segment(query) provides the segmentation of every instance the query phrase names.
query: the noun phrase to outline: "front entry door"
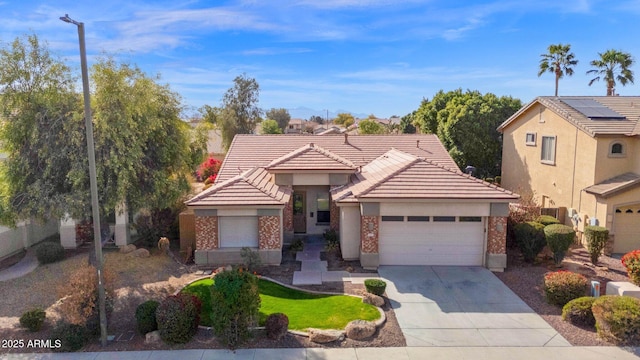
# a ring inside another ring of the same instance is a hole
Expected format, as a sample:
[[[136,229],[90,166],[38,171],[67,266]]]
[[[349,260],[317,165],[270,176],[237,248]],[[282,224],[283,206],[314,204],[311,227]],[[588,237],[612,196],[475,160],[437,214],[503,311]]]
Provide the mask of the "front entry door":
[[[306,192],[302,191],[294,191],[293,196],[293,217],[294,233],[306,233]]]

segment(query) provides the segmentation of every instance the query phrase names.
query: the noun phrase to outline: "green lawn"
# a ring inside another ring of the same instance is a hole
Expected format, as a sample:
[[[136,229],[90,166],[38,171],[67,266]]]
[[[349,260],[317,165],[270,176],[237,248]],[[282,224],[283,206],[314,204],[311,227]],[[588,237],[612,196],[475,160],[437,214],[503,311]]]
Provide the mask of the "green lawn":
[[[342,329],[351,321],[356,319],[369,320],[377,320],[381,316],[374,306],[362,303],[360,298],[343,295],[327,295],[313,294],[288,288],[266,280],[259,279],[259,288],[261,301],[260,314],[260,324],[262,325],[269,314],[278,312],[285,313],[289,318],[289,329],[296,330],[303,330],[309,328],[334,329]],[[211,306],[210,288],[213,283],[213,279],[202,279],[191,284],[181,291],[197,295],[203,301],[203,309],[201,315],[201,325],[210,326]]]

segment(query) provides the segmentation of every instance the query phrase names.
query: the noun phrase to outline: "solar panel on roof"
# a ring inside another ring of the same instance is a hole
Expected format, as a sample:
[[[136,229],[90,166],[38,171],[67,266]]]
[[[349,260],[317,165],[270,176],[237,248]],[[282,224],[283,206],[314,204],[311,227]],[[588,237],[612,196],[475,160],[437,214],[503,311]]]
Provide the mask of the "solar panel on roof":
[[[561,101],[587,117],[593,119],[625,119],[625,116],[622,115],[596,101],[592,99],[562,99]]]

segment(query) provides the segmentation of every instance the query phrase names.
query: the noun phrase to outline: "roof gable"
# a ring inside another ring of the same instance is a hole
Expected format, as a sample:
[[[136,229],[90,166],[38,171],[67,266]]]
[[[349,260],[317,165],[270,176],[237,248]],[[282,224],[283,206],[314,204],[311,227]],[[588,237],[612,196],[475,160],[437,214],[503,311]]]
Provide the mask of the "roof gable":
[[[286,188],[282,188],[270,181],[270,174],[263,168],[253,168],[235,177],[212,186],[186,202],[190,206],[225,206],[260,205],[285,205],[289,200],[291,193],[290,189]]]
[[[392,149],[363,168],[361,173],[356,174],[350,183],[342,187],[334,189],[332,196],[337,202],[354,202],[360,199],[372,198],[381,199],[389,198],[418,199],[474,199],[513,200],[519,198],[516,194],[463,173],[457,170],[449,169],[425,159]]]
[[[350,161],[323,148],[318,146],[313,143],[309,143],[279,158],[274,160],[265,167],[270,171],[307,171],[311,170],[316,171],[338,171],[355,172],[356,166]]]

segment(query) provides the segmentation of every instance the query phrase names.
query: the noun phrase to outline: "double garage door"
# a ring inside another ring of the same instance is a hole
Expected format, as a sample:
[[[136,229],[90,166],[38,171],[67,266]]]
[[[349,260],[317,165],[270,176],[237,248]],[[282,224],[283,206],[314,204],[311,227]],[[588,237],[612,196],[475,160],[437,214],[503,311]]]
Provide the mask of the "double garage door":
[[[485,217],[440,216],[436,217],[383,216],[380,221],[379,250],[380,265],[447,265],[470,266],[482,266],[484,257],[484,239]]]

